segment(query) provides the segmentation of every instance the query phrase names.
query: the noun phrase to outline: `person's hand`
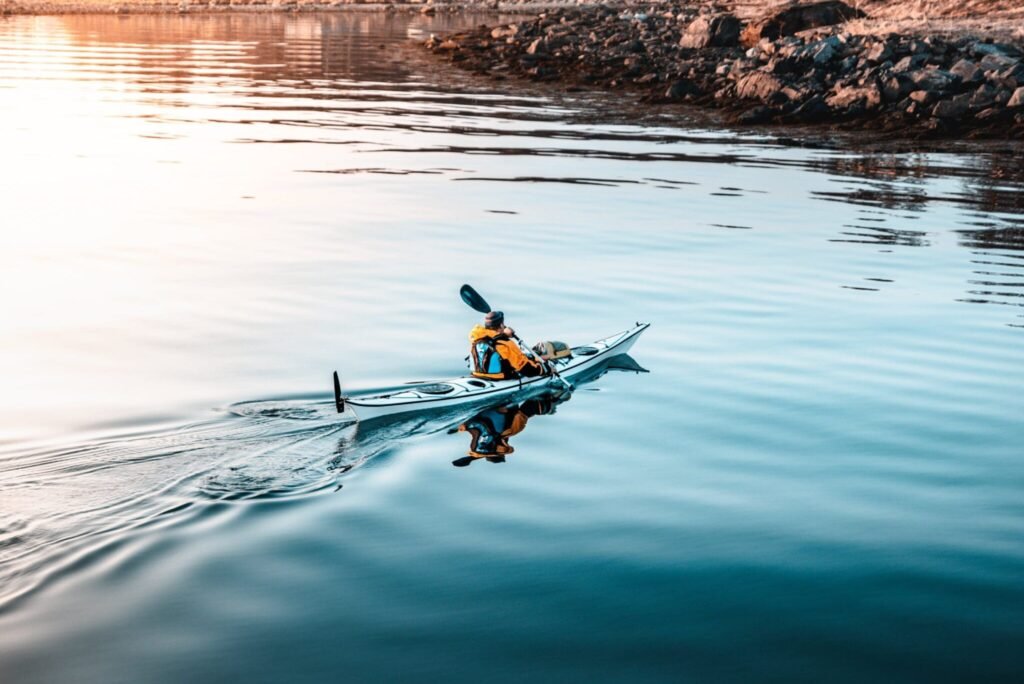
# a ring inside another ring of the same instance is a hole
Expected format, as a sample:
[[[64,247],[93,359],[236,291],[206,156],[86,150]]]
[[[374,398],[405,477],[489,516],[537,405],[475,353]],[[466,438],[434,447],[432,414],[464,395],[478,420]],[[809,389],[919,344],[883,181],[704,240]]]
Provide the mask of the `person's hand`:
[[[503,334],[507,336],[507,337],[514,338],[516,334],[514,330],[510,327],[506,327],[502,330]]]

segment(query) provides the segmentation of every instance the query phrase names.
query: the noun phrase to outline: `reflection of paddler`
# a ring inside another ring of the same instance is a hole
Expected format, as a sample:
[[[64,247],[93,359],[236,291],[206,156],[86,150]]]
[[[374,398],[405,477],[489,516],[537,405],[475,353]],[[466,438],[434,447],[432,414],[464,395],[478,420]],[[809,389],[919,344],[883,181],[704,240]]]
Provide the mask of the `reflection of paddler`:
[[[509,438],[523,431],[529,419],[535,416],[553,413],[556,405],[568,399],[569,394],[560,395],[547,395],[526,401],[521,404],[490,409],[481,412],[458,427],[458,432],[468,432],[472,438],[467,456],[454,460],[453,465],[460,467],[468,465],[477,459],[483,458],[496,463],[504,462],[506,455],[514,452],[514,448],[508,442]]]

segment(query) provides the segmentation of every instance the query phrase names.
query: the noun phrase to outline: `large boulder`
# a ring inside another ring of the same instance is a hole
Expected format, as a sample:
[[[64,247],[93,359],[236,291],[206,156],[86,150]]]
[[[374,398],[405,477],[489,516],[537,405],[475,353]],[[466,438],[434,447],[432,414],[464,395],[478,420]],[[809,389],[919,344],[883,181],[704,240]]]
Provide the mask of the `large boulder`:
[[[733,47],[738,44],[741,26],[740,22],[734,15],[723,13],[724,14],[706,15],[700,16],[690,23],[679,42],[679,46],[685,48],[726,47]]]
[[[771,14],[755,22],[751,22],[743,32],[742,41],[744,45],[752,46],[762,39],[776,40],[785,36],[790,36],[807,29],[843,23],[852,19],[866,16],[864,12],[839,0],[825,0],[827,1],[796,5]]]

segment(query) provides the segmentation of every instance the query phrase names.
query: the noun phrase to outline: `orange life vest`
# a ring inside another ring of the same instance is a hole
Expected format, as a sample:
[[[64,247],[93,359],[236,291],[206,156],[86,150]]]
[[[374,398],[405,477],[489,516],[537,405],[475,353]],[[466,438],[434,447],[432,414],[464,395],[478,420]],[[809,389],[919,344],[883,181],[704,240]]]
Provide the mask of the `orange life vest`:
[[[516,377],[525,366],[530,365],[539,369],[539,364],[525,356],[517,344],[504,335],[500,330],[493,330],[477,324],[469,334],[470,344],[470,363],[472,376],[490,379],[503,379]]]

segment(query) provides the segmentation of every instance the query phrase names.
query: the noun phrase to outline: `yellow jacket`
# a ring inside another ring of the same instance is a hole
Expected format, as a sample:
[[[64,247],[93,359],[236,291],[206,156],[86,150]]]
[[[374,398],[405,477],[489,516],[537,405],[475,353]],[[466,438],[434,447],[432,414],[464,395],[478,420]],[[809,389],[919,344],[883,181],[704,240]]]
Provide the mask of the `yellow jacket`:
[[[503,379],[507,376],[501,372],[488,372],[477,367],[477,356],[476,343],[482,340],[490,339],[494,340],[494,347],[500,357],[505,360],[512,369],[518,373],[527,365],[540,368],[540,364],[526,356],[521,350],[516,342],[505,337],[500,330],[493,330],[478,324],[470,332],[469,337],[471,346],[470,351],[472,374],[477,377],[492,379]]]

